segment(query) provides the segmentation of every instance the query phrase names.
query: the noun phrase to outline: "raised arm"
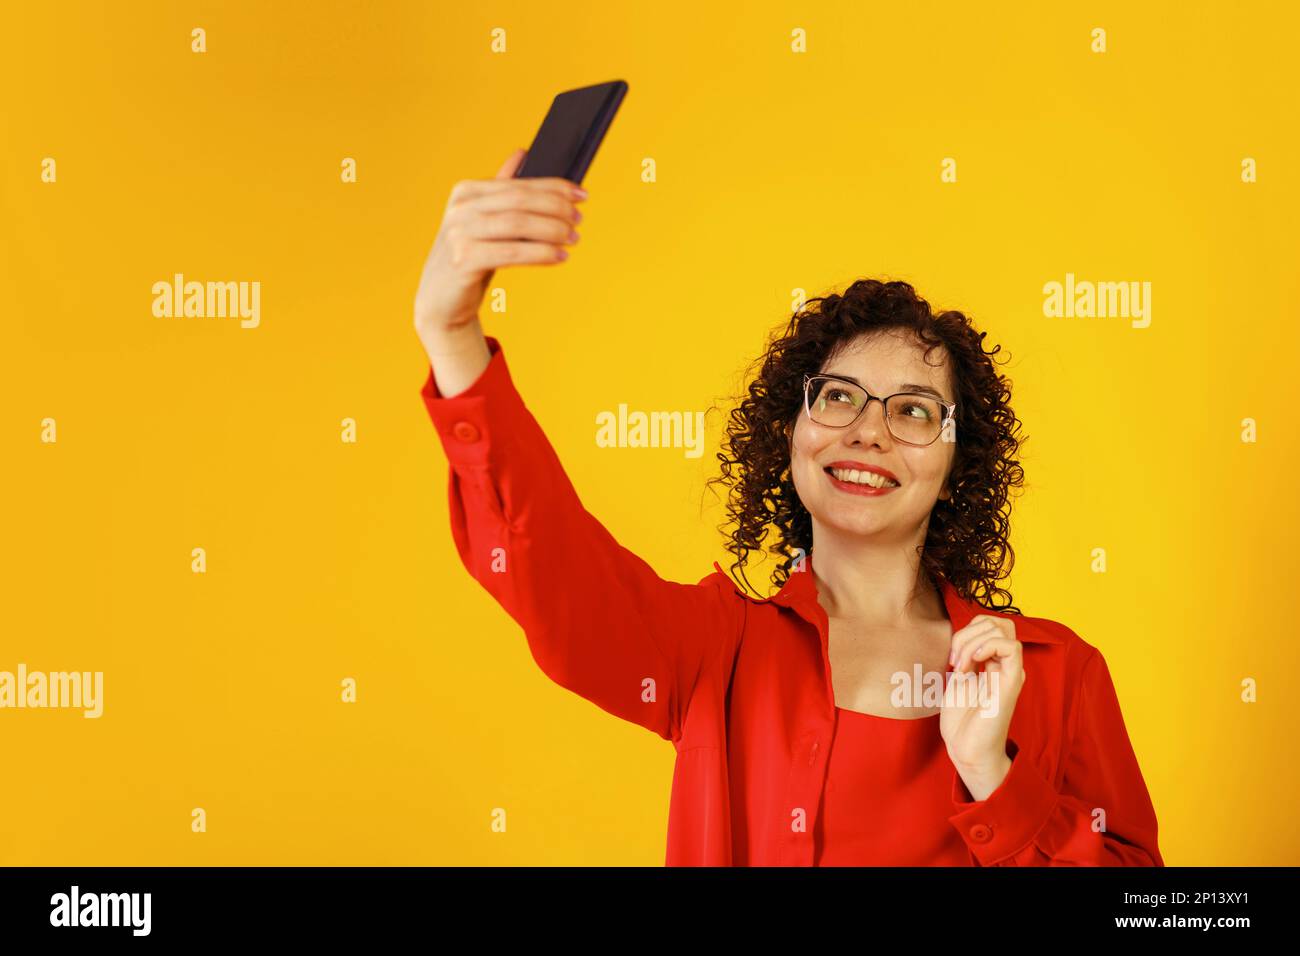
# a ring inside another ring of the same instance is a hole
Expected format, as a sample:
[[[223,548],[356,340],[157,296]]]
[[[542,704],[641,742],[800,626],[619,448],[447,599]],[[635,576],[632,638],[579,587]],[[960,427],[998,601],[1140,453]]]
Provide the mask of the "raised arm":
[[[421,394],[449,462],[449,509],[453,539],[463,565],[523,629],[533,658],[551,679],[615,715],[646,727],[665,739],[679,742],[692,691],[709,661],[737,637],[744,610],[730,585],[713,574],[693,586],[664,580],[646,562],[620,544],[584,507],[550,442],[514,386],[499,340],[483,335],[476,318],[452,321],[429,304],[457,298],[446,287],[467,281],[472,288],[463,298],[477,306],[487,279],[465,277],[435,242],[417,297],[416,329],[429,357],[429,371]],[[485,191],[462,190],[462,200],[479,211],[457,213],[462,235],[461,262],[478,265],[548,261],[537,249],[512,252],[484,247],[543,246],[548,225],[524,216],[493,225],[488,211],[551,204],[563,188],[515,180]],[[536,231],[538,241],[496,242],[468,238],[495,229],[502,235]],[[512,172],[520,153],[501,169]]]

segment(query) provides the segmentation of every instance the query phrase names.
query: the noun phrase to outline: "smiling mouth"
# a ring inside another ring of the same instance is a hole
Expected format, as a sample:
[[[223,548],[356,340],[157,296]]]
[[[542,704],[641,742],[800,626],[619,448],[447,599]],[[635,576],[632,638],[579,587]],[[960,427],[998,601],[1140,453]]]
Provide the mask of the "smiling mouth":
[[[873,472],[861,471],[856,471],[852,469],[836,469],[828,466],[823,470],[834,480],[842,484],[864,489],[879,490],[888,490],[899,487],[900,483],[884,477]]]

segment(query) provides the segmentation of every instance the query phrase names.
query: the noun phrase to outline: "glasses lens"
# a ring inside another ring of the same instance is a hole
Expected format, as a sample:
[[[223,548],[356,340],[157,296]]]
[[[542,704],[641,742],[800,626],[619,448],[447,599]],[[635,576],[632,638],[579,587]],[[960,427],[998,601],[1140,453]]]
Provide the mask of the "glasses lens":
[[[861,389],[849,383],[840,382],[835,380],[814,378],[808,384],[808,407],[812,420],[820,424],[833,427],[843,427],[854,421],[866,400],[866,393]]]
[[[942,426],[944,407],[935,399],[923,395],[901,394],[890,397],[886,408],[890,429],[894,436],[902,441],[927,445],[938,437]]]

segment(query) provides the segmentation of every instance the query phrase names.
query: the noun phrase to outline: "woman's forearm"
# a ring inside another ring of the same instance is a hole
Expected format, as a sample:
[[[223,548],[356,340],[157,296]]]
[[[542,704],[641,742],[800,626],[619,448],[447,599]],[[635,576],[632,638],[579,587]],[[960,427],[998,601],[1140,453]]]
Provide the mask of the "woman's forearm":
[[[438,389],[443,397],[452,397],[468,389],[482,375],[492,357],[478,318],[454,329],[419,334],[427,354]]]

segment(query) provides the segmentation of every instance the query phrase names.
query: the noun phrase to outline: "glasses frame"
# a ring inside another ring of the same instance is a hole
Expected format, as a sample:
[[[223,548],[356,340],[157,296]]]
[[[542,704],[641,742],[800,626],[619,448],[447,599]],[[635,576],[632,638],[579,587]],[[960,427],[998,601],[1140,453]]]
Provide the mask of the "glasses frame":
[[[825,373],[803,375],[804,403],[805,413],[812,422],[820,427],[835,428],[848,428],[856,424],[874,400],[881,401],[883,415],[887,429],[894,440],[917,447],[928,447],[942,436],[944,429],[955,416],[956,402],[948,402],[923,393],[899,392],[883,398],[873,395],[865,388],[856,382],[844,377]],[[888,400],[901,395],[905,395],[929,399],[937,402],[945,408],[945,414],[940,424],[940,428],[933,439],[924,443],[915,442],[900,438],[893,431],[887,404]],[[867,397],[862,407],[853,420],[843,425],[827,425],[817,421],[811,416],[809,383],[819,379],[833,380],[853,386],[864,392]]]

